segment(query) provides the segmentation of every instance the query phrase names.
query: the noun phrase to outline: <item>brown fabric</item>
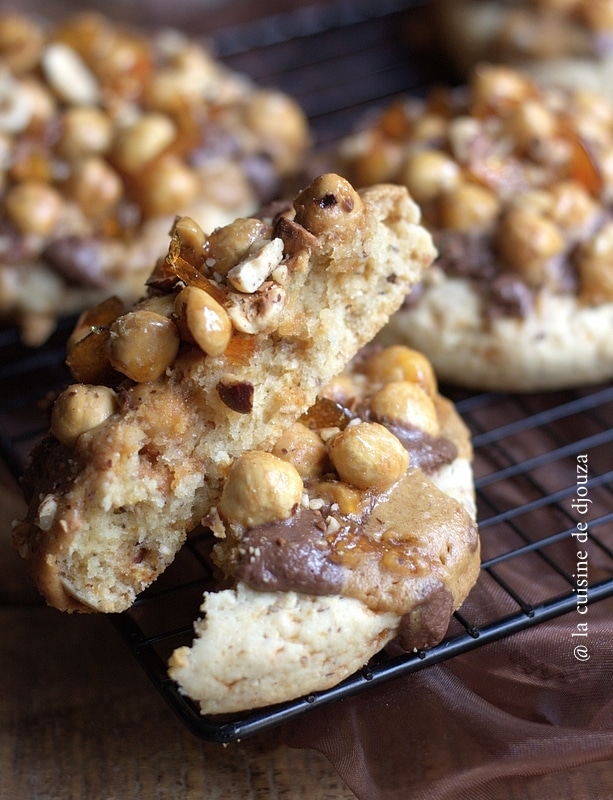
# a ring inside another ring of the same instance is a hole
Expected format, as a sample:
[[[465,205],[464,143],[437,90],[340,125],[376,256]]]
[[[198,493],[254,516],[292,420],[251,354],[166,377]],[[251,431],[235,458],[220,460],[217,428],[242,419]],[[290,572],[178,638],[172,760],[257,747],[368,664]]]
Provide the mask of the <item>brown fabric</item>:
[[[305,715],[285,730],[286,741],[292,747],[313,747],[324,753],[360,800],[493,800],[522,795],[533,780],[551,776],[544,800],[606,800],[590,784],[590,763],[613,760],[613,598],[589,605],[587,613],[579,614],[576,610],[443,663],[382,685],[361,695]],[[513,613],[504,591],[483,574],[461,612],[469,619]],[[535,585],[544,592],[559,586],[553,574],[549,577],[537,556],[528,570],[524,561],[519,572],[508,570],[505,577],[526,592]],[[573,539],[558,548],[560,561],[570,567],[577,552]],[[591,554],[592,583],[603,578],[605,573],[596,548]],[[574,645],[587,642],[589,661],[575,658]],[[572,637],[579,623],[588,623],[587,637]],[[569,788],[568,773],[577,769],[580,778]],[[599,537],[613,545],[612,530]]]

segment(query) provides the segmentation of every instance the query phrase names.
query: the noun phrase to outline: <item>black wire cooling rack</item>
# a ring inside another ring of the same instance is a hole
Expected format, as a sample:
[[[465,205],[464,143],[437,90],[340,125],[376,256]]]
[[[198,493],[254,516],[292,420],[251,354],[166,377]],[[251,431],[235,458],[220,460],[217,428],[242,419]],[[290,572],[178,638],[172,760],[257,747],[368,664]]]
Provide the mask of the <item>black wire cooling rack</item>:
[[[490,593],[496,603],[468,603],[453,617],[446,639],[428,651],[404,654],[384,650],[359,672],[332,689],[277,706],[225,717],[204,717],[166,675],[167,658],[178,645],[190,645],[204,590],[215,587],[208,557],[209,538],[205,532],[193,534],[165,574],[127,611],[111,618],[133,654],[185,725],[199,738],[222,743],[238,740],[396,677],[412,673],[600,600],[613,595],[613,385],[603,385],[570,392],[524,395],[473,393],[444,386],[473,434],[477,498],[483,557],[481,574],[476,588]],[[367,110],[401,92],[420,92],[427,84],[442,78],[443,62],[427,49],[420,48],[421,3],[396,0],[377,4],[376,14],[366,2],[335,2],[311,6],[222,31],[215,38],[220,56],[261,82],[275,84],[297,97],[309,114],[320,143],[326,144],[351,128]],[[48,399],[70,380],[64,364],[65,342],[74,320],[64,320],[50,341],[38,351],[24,347],[13,329],[0,332],[0,456],[6,469],[17,479],[27,454],[48,427]],[[577,580],[588,573],[588,589]],[[539,574],[539,580],[525,581],[526,574]]]

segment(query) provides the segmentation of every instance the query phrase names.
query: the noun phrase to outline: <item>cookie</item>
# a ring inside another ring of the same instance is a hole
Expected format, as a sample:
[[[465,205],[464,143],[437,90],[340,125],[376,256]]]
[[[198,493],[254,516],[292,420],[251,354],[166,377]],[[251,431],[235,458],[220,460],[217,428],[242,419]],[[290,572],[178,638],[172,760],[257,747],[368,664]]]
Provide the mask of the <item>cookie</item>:
[[[555,390],[600,382],[613,377],[613,278],[611,206],[613,199],[613,105],[601,95],[543,85],[510,67],[483,64],[475,69],[467,86],[432,90],[425,99],[406,99],[389,106],[363,130],[345,139],[338,151],[339,170],[360,186],[374,179],[403,183],[422,208],[425,226],[431,231],[439,254],[434,266],[408,298],[381,338],[382,343],[405,342],[429,356],[440,379],[471,388],[513,391]]]
[[[597,91],[613,98],[611,79],[613,72],[613,4],[607,0],[471,0],[434,0],[433,16],[437,38],[459,73],[465,78],[473,67],[482,61],[503,63],[529,73],[534,78],[575,89]]]
[[[421,354],[403,346],[361,352],[347,371],[322,390],[314,406],[279,438],[270,452],[252,451],[243,454],[232,464],[218,504],[207,520],[219,538],[214,557],[233,587],[205,594],[192,646],[176,649],[169,661],[169,674],[183,693],[197,702],[203,714],[227,713],[277,703],[331,687],[356,671],[393,638],[408,651],[434,646],[444,637],[452,612],[460,606],[479,576],[479,543],[476,526],[470,438],[453,405],[439,394],[430,364]]]
[[[267,447],[315,401],[318,391],[380,330],[435,257],[431,237],[419,222],[419,209],[402,186],[376,186],[358,194],[348,182],[334,174],[324,174],[299,193],[291,206],[269,218],[242,218],[206,236],[191,218],[178,218],[166,259],[160,260],[148,281],[150,296],[126,311],[112,299],[86,314],[71,340],[68,361],[77,382],[62,393],[52,408],[51,432],[33,453],[23,481],[30,505],[27,518],[16,526],[14,539],[46,601],[63,610],[121,612],[172,560],[189,530],[198,524],[217,500],[231,464],[243,451]]]
[[[254,212],[262,202],[277,196],[298,172],[311,141],[307,120],[297,103],[278,90],[263,88],[224,66],[203,46],[176,31],[166,30],[146,35],[94,13],[79,13],[55,25],[24,14],[9,12],[0,15],[0,146],[3,168],[0,201],[0,322],[19,325],[25,343],[39,345],[53,330],[59,316],[77,313],[113,293],[130,302],[139,298],[153,261],[165,253],[174,215],[192,215],[208,231]]]

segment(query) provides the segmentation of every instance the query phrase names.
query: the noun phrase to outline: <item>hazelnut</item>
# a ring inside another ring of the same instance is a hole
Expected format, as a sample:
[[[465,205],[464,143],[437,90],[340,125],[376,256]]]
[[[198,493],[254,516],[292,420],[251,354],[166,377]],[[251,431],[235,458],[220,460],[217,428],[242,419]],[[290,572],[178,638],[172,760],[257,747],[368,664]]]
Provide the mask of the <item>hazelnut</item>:
[[[363,422],[358,424],[349,426],[332,438],[328,443],[329,456],[341,479],[360,489],[372,489],[376,491],[384,491],[389,488],[404,475],[409,465],[409,455],[397,437],[377,422]]]
[[[436,410],[433,400],[419,384],[407,381],[396,381],[387,383],[370,398],[370,407],[373,419],[389,421],[401,425],[407,425],[418,428],[431,436],[436,437],[440,432],[440,427]]]
[[[119,317],[110,327],[107,346],[110,362],[115,369],[137,382],[151,381],[160,377],[173,362],[179,349],[180,339],[177,328],[173,321],[162,315],[151,311],[138,309],[129,312]]]
[[[286,519],[291,515],[301,502],[303,490],[303,482],[296,468],[291,464],[270,453],[259,451],[250,451],[239,456],[231,466],[218,508],[219,514],[232,524],[248,527]]]
[[[195,343],[206,353],[211,356],[219,356],[225,351],[232,335],[232,324],[225,308],[203,289],[193,286],[188,286],[177,295],[175,302],[175,314],[178,327],[180,332],[186,340]]]
[[[422,203],[434,200],[443,192],[453,189],[459,183],[460,167],[452,158],[440,151],[434,150],[422,150],[409,154],[402,171],[401,180],[407,187],[410,193],[418,203]]]
[[[255,242],[266,237],[268,233],[268,226],[260,220],[249,218],[239,218],[228,225],[218,228],[209,235],[205,244],[206,264],[212,271],[220,275],[224,276],[235,266],[247,256]]]
[[[364,370],[369,380],[373,383],[387,383],[391,381],[409,381],[417,383],[423,387],[432,398],[437,394],[437,381],[432,365],[425,355],[418,351],[403,345],[392,345],[372,355],[365,361]]]
[[[15,185],[8,192],[5,199],[5,206],[8,216],[21,233],[45,236],[51,233],[59,220],[62,209],[62,200],[60,194],[52,187],[42,181],[30,180]]]
[[[130,174],[139,172],[150,162],[159,156],[172,143],[176,136],[176,127],[169,117],[158,113],[150,113],[141,117],[132,125],[120,133],[113,147],[112,155],[114,160],[120,169]]]
[[[82,384],[74,384],[65,389],[58,397],[53,406],[51,414],[51,432],[59,441],[68,446],[73,446],[81,434],[100,425],[117,410],[117,397],[113,390],[105,386],[98,386]]]
[[[348,181],[335,174],[329,173],[323,175],[316,179],[305,189],[299,194],[294,202],[295,212],[295,221],[315,235],[326,232],[333,234],[339,234],[344,230],[353,232],[356,225],[363,211],[363,203],[360,197]]]
[[[279,437],[272,450],[274,455],[292,464],[303,478],[312,478],[322,474],[327,458],[327,448],[318,433],[300,422],[296,422]]]

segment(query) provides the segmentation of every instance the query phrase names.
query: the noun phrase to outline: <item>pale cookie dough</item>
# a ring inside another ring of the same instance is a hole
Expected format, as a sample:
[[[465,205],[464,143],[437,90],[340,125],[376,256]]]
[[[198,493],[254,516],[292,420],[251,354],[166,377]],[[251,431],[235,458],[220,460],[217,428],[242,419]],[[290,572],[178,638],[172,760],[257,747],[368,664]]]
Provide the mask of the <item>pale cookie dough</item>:
[[[472,72],[469,84],[455,89],[434,89],[424,100],[402,99],[381,112],[377,119],[341,142],[338,169],[358,186],[381,180],[403,183],[422,208],[424,223],[432,233],[439,258],[380,337],[382,343],[405,342],[428,354],[440,379],[476,389],[531,391],[561,389],[609,380],[613,373],[613,104],[600,94],[560,89],[538,83],[510,67],[482,64]]]
[[[375,349],[356,357],[350,369],[323,389],[314,407],[278,439],[271,452],[253,451],[241,455],[231,468],[219,502],[207,520],[220,540],[214,551],[216,560],[235,587],[205,594],[192,646],[178,648],[169,659],[169,674],[205,714],[227,713],[277,703],[331,687],[358,670],[392,638],[406,650],[432,647],[444,637],[452,612],[460,606],[477,579],[480,564],[469,433],[451,403],[440,396],[429,362],[418,352],[398,346],[382,351]]]
[[[529,73],[536,79],[571,88],[601,92],[613,99],[613,2],[609,0],[433,0],[433,21],[437,39],[464,78],[476,64],[485,61],[509,64]]]
[[[93,13],[79,13],[57,24],[16,12],[0,13],[0,324],[18,326],[26,344],[40,345],[54,329],[59,316],[76,313],[113,293],[132,303],[141,296],[143,284],[156,258],[164,255],[175,214],[194,216],[206,232],[253,212],[263,203],[277,196],[300,171],[311,140],[306,117],[295,101],[277,90],[260,87],[221,64],[204,46],[171,29],[144,34]]]
[[[30,506],[27,518],[15,527],[14,540],[47,602],[64,610],[120,612],[130,606],[134,599],[171,562],[189,530],[196,526],[217,500],[231,463],[245,450],[270,447],[283,430],[312,405],[320,389],[380,330],[435,257],[431,237],[419,223],[419,210],[402,186],[376,186],[358,194],[346,180],[328,173],[311,182],[284,211],[269,219],[241,219],[206,236],[191,218],[177,220],[167,257],[159,262],[149,281],[149,297],[128,311],[111,299],[85,315],[71,340],[68,362],[77,381],[57,398],[51,414],[51,432],[32,455],[24,480]]]

